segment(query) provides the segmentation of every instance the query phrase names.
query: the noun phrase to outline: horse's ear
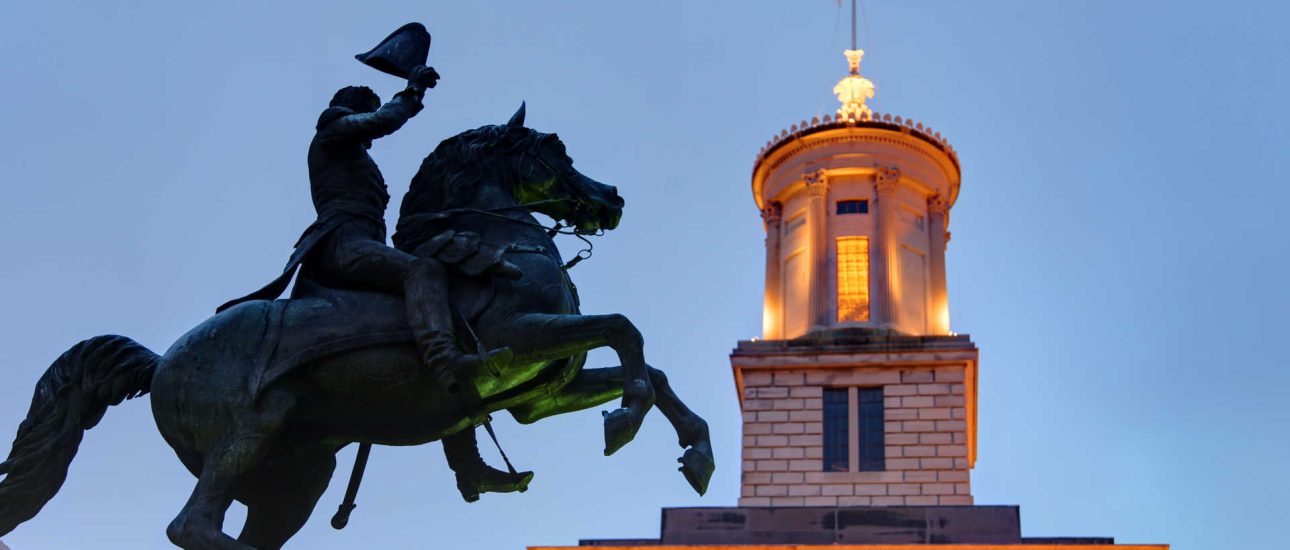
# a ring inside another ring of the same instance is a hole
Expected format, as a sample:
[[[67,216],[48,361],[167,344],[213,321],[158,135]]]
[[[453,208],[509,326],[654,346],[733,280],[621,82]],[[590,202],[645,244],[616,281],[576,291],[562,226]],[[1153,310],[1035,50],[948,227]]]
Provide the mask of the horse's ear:
[[[521,105],[514,115],[510,119],[507,124],[508,127],[523,127],[526,113],[526,103],[522,101]]]

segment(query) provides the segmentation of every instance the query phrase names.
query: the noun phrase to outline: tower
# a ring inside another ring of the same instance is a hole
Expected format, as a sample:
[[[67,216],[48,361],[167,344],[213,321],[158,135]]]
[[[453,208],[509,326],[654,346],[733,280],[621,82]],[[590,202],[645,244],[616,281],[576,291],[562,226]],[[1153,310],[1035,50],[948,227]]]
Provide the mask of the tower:
[[[911,119],[873,112],[866,103],[876,94],[874,84],[859,74],[863,50],[847,50],[849,73],[833,89],[842,104],[835,114],[800,122],[781,132],[758,153],[752,175],[753,198],[761,212],[767,237],[762,340],[741,341],[730,356],[744,416],[742,506],[972,505],[969,474],[975,457],[977,349],[967,336],[950,333],[945,263],[948,216],[960,190],[961,172],[956,152],[940,134]]]

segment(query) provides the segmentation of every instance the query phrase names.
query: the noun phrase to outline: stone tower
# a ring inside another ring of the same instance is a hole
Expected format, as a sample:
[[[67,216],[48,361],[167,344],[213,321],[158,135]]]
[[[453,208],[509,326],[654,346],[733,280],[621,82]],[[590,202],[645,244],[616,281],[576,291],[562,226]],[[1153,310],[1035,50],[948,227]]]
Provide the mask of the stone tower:
[[[936,132],[912,119],[873,112],[865,102],[874,96],[874,85],[858,72],[863,51],[847,50],[850,73],[833,88],[842,104],[836,114],[804,121],[777,135],[759,153],[753,168],[752,191],[766,230],[766,268],[762,340],[741,341],[730,357],[743,409],[743,479],[740,506],[972,505],[969,473],[975,458],[975,408],[978,352],[969,337],[950,332],[945,262],[948,216],[960,190],[960,165],[954,149]]]

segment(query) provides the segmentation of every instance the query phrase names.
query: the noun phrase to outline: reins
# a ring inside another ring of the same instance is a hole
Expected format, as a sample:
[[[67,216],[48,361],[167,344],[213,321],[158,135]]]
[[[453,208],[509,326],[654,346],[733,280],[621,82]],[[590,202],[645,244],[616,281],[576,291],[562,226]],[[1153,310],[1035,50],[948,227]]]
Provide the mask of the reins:
[[[518,219],[498,213],[501,212],[520,209],[531,210],[531,207],[555,203],[567,202],[572,199],[546,199],[525,203],[488,209],[466,208],[454,208],[431,213],[413,215],[420,218],[450,218],[460,214],[475,214],[489,216],[511,222],[544,230],[549,238],[553,238],[557,235],[569,235],[574,236],[584,242],[586,248],[580,250],[568,261],[563,264],[562,268],[567,271],[575,266],[580,262],[591,257],[594,252],[594,244],[586,237],[597,237],[605,235],[604,228],[592,232],[588,232],[565,225],[559,221],[555,221],[553,226],[547,227],[535,221]]]

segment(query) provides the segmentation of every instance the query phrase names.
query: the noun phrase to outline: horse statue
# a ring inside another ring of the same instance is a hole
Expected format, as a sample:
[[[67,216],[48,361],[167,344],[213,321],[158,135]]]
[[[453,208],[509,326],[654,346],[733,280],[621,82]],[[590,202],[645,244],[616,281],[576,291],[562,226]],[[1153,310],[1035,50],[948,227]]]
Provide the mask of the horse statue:
[[[506,245],[506,259],[522,269],[522,279],[454,278],[452,300],[465,333],[487,349],[511,348],[509,360],[473,375],[483,411],[470,411],[432,379],[417,355],[400,296],[328,288],[300,279],[290,300],[255,300],[232,307],[196,326],[160,356],[124,336],[100,336],[77,343],[55,361],[37,383],[32,403],[7,460],[0,464],[0,536],[36,515],[61,487],[85,431],[96,425],[108,407],[148,393],[159,432],[198,481],[190,497],[166,531],[171,542],[185,549],[279,549],[304,525],[334,473],[337,451],[351,443],[404,446],[425,444],[478,425],[482,414],[506,411],[523,425],[554,415],[591,408],[621,397],[621,407],[604,414],[605,456],[633,440],[645,414],[656,404],[675,429],[684,450],[679,469],[696,492],[703,495],[715,467],[707,425],[675,395],[664,373],[644,362],[642,335],[624,315],[581,315],[576,292],[552,238],[564,226],[581,235],[616,228],[624,203],[615,190],[576,171],[559,137],[526,128],[519,112],[508,123],[469,130],[442,142],[423,162],[403,201],[394,244],[410,254],[444,227],[477,233],[483,241]],[[247,520],[237,540],[222,532],[225,514],[234,499],[248,506]],[[584,369],[587,351],[607,346],[616,352],[622,366]],[[539,224],[534,211],[558,221],[553,229]]]

